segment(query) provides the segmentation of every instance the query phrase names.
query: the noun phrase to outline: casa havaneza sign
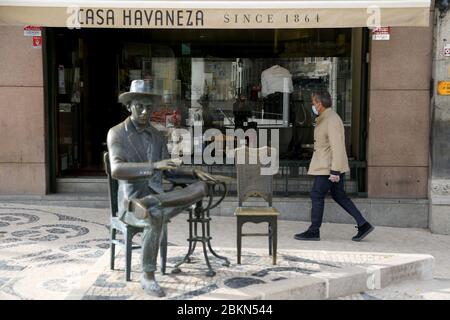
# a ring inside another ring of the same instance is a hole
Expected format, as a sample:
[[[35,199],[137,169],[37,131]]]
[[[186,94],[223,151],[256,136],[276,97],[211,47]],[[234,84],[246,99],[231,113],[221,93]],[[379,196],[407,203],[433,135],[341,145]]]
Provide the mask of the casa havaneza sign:
[[[335,7],[314,6],[315,1],[304,1],[312,6],[289,8],[285,7],[265,8],[240,8],[237,0],[236,7],[218,8],[210,6],[206,8],[155,8],[150,6],[154,3],[148,0],[149,7],[123,7],[128,1],[105,1],[105,6],[77,6],[61,7],[38,5],[34,6],[12,5],[0,5],[0,20],[3,24],[16,25],[30,25],[46,27],[89,28],[146,28],[171,29],[175,28],[210,29],[264,29],[287,28],[293,29],[306,28],[341,28],[364,27],[380,25],[389,26],[429,26],[429,5],[404,7],[379,7],[369,10],[367,6],[352,6],[353,1],[339,1],[340,5]],[[107,3],[120,4],[120,7],[106,6]],[[129,1],[131,6],[135,1]],[[99,5],[103,2],[94,2]]]
[[[204,14],[202,10],[153,10],[137,9],[133,10],[129,9],[117,10],[95,9],[79,9],[78,15],[73,18],[78,18],[78,22],[83,26],[87,25],[96,26],[106,26],[120,24],[126,27],[146,26],[151,27],[172,27],[195,26],[199,27],[204,25]]]
[[[198,28],[207,27],[211,27],[211,23],[207,23],[207,18],[213,15],[218,18],[213,19],[216,26],[249,26],[247,27],[274,25],[279,26],[280,24],[318,24],[320,21],[320,14],[316,12],[304,12],[278,13],[259,12],[254,10],[234,12],[231,10],[222,14],[218,14],[210,11],[185,9],[101,9],[87,9],[79,8],[72,13],[68,19],[69,24],[77,25],[80,27],[114,27],[112,26],[136,28],[142,27],[155,28],[183,28],[193,27]]]

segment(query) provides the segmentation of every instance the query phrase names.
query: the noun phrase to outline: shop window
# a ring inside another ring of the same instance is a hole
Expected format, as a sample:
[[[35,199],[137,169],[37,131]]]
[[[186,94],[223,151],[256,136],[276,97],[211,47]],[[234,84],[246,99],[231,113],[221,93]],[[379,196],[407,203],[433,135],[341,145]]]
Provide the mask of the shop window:
[[[162,97],[163,104],[153,112],[152,120],[155,126],[169,136],[174,127],[189,127],[201,123],[204,130],[215,128],[224,132],[226,128],[246,127],[276,129],[280,131],[280,152],[283,159],[310,159],[312,151],[314,122],[311,113],[311,93],[316,90],[329,90],[333,99],[333,107],[343,119],[347,132],[347,151],[351,155],[352,92],[351,29],[335,30],[253,30],[233,31],[213,30],[179,31],[149,31],[150,43],[127,42],[123,44],[119,69],[120,92],[128,91],[131,80],[140,78],[152,80],[154,91]]]
[[[81,110],[72,116],[63,111],[59,120],[59,175],[64,177],[71,167],[73,176],[87,174],[82,169],[91,167],[98,176],[104,173],[100,155],[105,149],[107,130],[127,117],[128,113],[124,107],[117,104],[117,97],[120,93],[128,91],[132,80],[143,79],[151,81],[154,92],[161,96],[161,104],[153,110],[151,119],[153,125],[167,136],[169,151],[176,143],[172,134],[176,128],[189,128],[201,122],[203,132],[213,127],[221,133],[220,137],[228,141],[226,130],[231,128],[279,130],[280,159],[288,164],[279,171],[282,178],[295,179],[292,189],[298,189],[306,175],[306,167],[312,155],[314,122],[311,110],[311,93],[317,90],[328,90],[332,96],[333,108],[341,117],[345,125],[347,153],[351,159],[357,159],[355,144],[359,142],[359,132],[355,131],[355,113],[360,109],[357,93],[360,89],[360,83],[354,82],[354,29],[244,30],[85,30],[78,31],[76,36],[68,30],[64,31],[66,38],[77,38],[72,47],[66,45],[58,54],[58,64],[64,65],[65,86],[71,90],[59,94],[61,110]],[[283,180],[279,183],[287,192],[292,181]],[[227,169],[219,164],[213,167],[219,172],[226,173]],[[63,56],[72,58],[71,62],[59,63]],[[309,186],[305,185],[299,189],[309,190]],[[107,83],[102,87],[98,88],[98,83]],[[356,183],[349,191],[356,191]],[[80,86],[84,75],[84,88]],[[209,143],[204,141],[203,148]]]
[[[57,143],[57,150],[58,154],[56,163],[57,173],[67,172],[78,169],[80,165],[80,128],[81,124],[80,119],[82,92],[82,45],[76,37],[64,37],[61,33],[56,36],[57,44],[57,58],[56,62],[57,68],[56,108],[58,136]]]

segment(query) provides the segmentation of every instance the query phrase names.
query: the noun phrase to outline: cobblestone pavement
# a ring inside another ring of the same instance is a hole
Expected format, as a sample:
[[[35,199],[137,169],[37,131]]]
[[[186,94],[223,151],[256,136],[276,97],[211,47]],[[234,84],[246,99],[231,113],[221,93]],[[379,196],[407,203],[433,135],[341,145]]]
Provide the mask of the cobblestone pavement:
[[[109,248],[108,231],[104,216],[106,211],[93,209],[46,207],[0,203],[0,299],[61,299],[75,287],[90,268],[104,253]]]
[[[156,274],[159,283],[166,292],[166,299],[202,299],[202,295],[214,292],[219,292],[223,294],[231,294],[230,289],[240,289],[255,284],[260,284],[287,279],[291,279],[301,275],[312,275],[322,272],[337,272],[344,267],[359,266],[382,265],[384,260],[394,257],[394,254],[346,253],[329,252],[325,251],[279,250],[278,255],[277,265],[272,265],[272,261],[266,249],[247,249],[243,255],[241,266],[233,263],[228,267],[223,265],[223,261],[211,256],[211,264],[217,274],[213,277],[206,276],[207,269],[201,248],[197,248],[190,262],[181,266],[182,273],[171,274],[170,271],[175,263],[182,260],[187,251],[187,247],[168,247],[168,271],[166,275]],[[109,260],[100,265],[98,270],[94,270],[95,278],[90,280],[85,287],[81,289],[79,295],[71,295],[71,299],[99,300],[104,299],[156,299],[144,293],[139,284],[140,270],[139,254],[133,255],[132,271],[132,282],[124,282],[124,256],[122,252],[115,257],[118,263],[116,270],[112,271],[109,268]],[[236,249],[218,248],[217,253],[229,258],[234,261],[236,257]]]
[[[369,291],[363,294],[350,296],[343,299],[415,299],[430,298],[449,299],[447,293],[450,287],[450,236],[435,235],[426,230],[379,227],[361,243],[349,241],[356,231],[351,225],[325,223],[321,230],[321,242],[303,242],[294,240],[293,235],[306,229],[309,223],[293,221],[279,221],[278,230],[279,237],[278,242],[280,265],[289,269],[270,271],[264,277],[253,276],[262,270],[272,268],[266,251],[267,241],[260,237],[250,237],[243,240],[243,264],[240,268],[235,265],[236,222],[234,217],[213,216],[211,228],[212,244],[219,254],[228,256],[233,266],[225,269],[212,258],[213,267],[219,270],[224,269],[223,274],[208,282],[214,287],[208,287],[204,273],[206,269],[199,247],[196,252],[193,263],[182,266],[182,274],[165,276],[157,275],[161,285],[167,289],[168,296],[176,299],[188,295],[193,297],[206,290],[212,291],[215,286],[236,286],[255,281],[272,281],[295,274],[305,274],[334,267],[318,264],[324,262],[337,267],[343,264],[359,264],[355,256],[366,257],[373,251],[388,256],[392,253],[430,254],[435,257],[434,281],[416,282],[389,287],[379,291]],[[99,299],[109,290],[109,299],[114,294],[116,298],[142,299],[138,281],[139,261],[133,260],[133,282],[124,284],[120,257],[118,257],[118,271],[108,271],[104,261],[99,265],[100,259],[109,260],[104,254],[108,248],[108,210],[6,203],[0,203],[0,299],[64,299],[69,293],[73,293],[87,277],[90,271],[97,267],[106,269],[96,276],[93,286],[84,299]],[[173,219],[169,226],[169,266],[182,257],[186,249],[187,228],[186,215],[182,214]],[[320,257],[320,252],[350,251],[355,253],[354,258],[344,257],[339,261],[328,255],[325,260]],[[192,275],[193,279],[183,290],[173,287],[179,277]],[[245,224],[246,232],[259,232],[267,228],[262,225]],[[300,254],[298,250],[315,252],[319,256],[307,257]],[[312,260],[311,262],[295,261],[292,257]],[[251,261],[261,269],[249,267]],[[139,254],[135,253],[133,258],[138,259]]]

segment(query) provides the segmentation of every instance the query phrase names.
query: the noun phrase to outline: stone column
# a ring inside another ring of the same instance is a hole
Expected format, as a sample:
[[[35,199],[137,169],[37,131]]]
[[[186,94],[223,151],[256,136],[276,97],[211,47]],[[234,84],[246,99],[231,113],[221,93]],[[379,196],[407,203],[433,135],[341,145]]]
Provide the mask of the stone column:
[[[9,26],[0,26],[0,142],[0,194],[45,194],[46,190],[45,132],[43,68],[42,49],[32,47],[32,38],[24,36],[23,27]]]
[[[430,27],[391,27],[391,39],[387,41],[371,41],[370,60],[367,156],[368,168],[368,198],[421,199],[428,199],[428,193],[430,114],[430,92],[432,60],[433,16],[430,11]]]
[[[431,105],[431,136],[429,186],[429,197],[430,201],[429,216],[429,223],[430,229],[433,233],[446,234],[450,234],[450,96],[440,95],[437,92],[437,86],[439,81],[450,81],[450,57],[445,57],[444,52],[444,48],[445,44],[450,44],[450,9],[445,12],[436,9],[435,14],[433,70],[433,76],[434,90]]]

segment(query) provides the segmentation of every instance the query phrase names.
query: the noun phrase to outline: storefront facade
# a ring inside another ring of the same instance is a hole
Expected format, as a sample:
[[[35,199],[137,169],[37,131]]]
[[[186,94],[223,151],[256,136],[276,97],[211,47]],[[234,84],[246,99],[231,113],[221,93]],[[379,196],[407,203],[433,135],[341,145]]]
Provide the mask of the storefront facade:
[[[334,107],[344,121],[351,167],[347,190],[354,195],[359,206],[375,222],[386,226],[430,227],[430,138],[432,115],[430,100],[435,90],[432,84],[434,14],[434,4],[427,1],[403,1],[403,8],[397,0],[379,12],[384,26],[390,25],[390,40],[374,41],[366,22],[375,14],[369,7],[381,4],[376,1],[357,2],[360,7],[338,7],[335,1],[316,1],[315,7],[308,1],[261,2],[258,10],[250,9],[249,1],[227,2],[220,7],[214,1],[192,2],[190,7],[184,7],[176,1],[170,2],[172,7],[149,7],[136,0],[134,7],[117,3],[112,6],[68,8],[61,6],[1,6],[0,20],[8,25],[0,26],[0,38],[3,44],[0,57],[1,124],[0,180],[0,194],[44,194],[64,191],[65,182],[102,176],[102,155],[107,129],[126,117],[126,110],[116,103],[118,94],[128,89],[129,83],[134,78],[149,78],[165,103],[154,113],[153,122],[169,135],[173,128],[186,128],[199,119],[206,129],[213,128],[221,132],[230,127],[247,129],[249,121],[257,128],[279,130],[280,166],[276,188],[280,210],[288,212],[286,218],[295,218],[299,210],[307,220],[309,207],[304,197],[310,186],[305,172],[310,158],[313,128],[310,110],[310,94],[315,89],[328,89],[332,95]],[[275,65],[289,72],[292,83],[288,83],[288,101],[270,91],[270,82],[263,87],[264,77]],[[30,24],[43,26],[43,48],[32,48],[29,37],[25,37],[23,27]],[[211,171],[232,174],[233,165],[208,165]],[[228,214],[233,209],[222,206],[220,214]],[[331,214],[330,221],[341,221]],[[68,22],[74,29],[66,28]]]

